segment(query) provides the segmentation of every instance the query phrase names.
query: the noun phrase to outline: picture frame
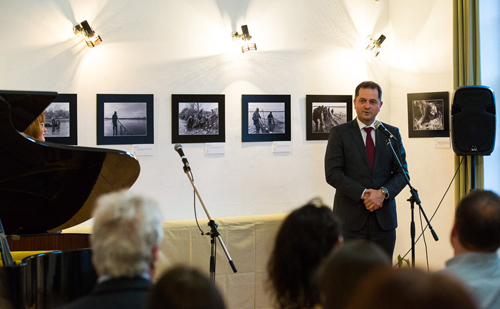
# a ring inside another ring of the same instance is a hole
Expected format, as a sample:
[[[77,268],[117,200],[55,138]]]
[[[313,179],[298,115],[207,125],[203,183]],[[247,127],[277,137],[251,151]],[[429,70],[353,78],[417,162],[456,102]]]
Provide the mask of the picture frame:
[[[198,143],[221,142],[225,142],[225,94],[172,94],[172,143]]]
[[[45,117],[45,126],[47,130],[45,134],[45,139],[47,142],[70,145],[78,145],[77,128],[77,94],[65,94],[61,93],[44,111]]]
[[[291,141],[291,113],[290,109],[291,95],[242,95],[242,142],[278,141]]]
[[[353,102],[352,95],[306,95],[306,140],[328,140],[330,129],[336,126],[347,122],[353,119],[352,102]]]
[[[449,92],[431,92],[427,93],[407,93],[408,107],[408,122],[409,138],[415,138],[438,137],[450,137],[449,100]]]
[[[154,98],[154,94],[97,94],[96,103],[97,101],[97,145],[132,144],[154,144],[154,107],[153,102]]]

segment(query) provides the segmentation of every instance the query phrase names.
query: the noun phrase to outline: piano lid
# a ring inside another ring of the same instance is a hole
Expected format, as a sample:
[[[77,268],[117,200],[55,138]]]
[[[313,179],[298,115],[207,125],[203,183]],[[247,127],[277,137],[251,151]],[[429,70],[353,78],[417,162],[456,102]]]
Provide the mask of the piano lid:
[[[135,157],[127,152],[109,149],[72,146],[36,141],[21,135],[18,131],[23,131],[58,95],[54,92],[42,92],[0,91],[0,126],[2,133],[0,137],[0,216],[7,234],[34,234],[52,232],[71,227],[90,219],[96,198],[101,194],[131,187],[139,176],[140,166]]]
[[[9,103],[11,110],[11,119],[15,129],[23,133],[29,125],[44,111],[47,106],[57,98],[58,94],[57,92],[41,92],[19,91],[6,91],[0,90],[0,99]]]

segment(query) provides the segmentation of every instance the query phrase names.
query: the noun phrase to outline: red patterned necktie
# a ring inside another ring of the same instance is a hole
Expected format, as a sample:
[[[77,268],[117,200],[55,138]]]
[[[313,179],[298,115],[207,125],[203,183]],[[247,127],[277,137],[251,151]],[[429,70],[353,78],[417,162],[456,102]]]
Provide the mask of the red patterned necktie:
[[[365,130],[367,134],[366,139],[366,148],[368,156],[370,162],[371,170],[373,170],[374,163],[375,149],[373,140],[371,135],[372,127],[364,127],[363,129]]]

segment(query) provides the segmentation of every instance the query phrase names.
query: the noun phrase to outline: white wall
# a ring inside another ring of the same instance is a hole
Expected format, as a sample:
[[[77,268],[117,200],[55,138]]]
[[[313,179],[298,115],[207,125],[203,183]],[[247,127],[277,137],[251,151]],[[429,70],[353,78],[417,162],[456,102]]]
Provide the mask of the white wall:
[[[133,189],[152,195],[159,200],[167,220],[193,219],[193,191],[171,142],[171,94],[226,94],[226,153],[222,155],[204,155],[204,144],[184,144],[184,151],[190,161],[198,188],[212,218],[288,212],[315,196],[321,196],[328,205],[332,205],[334,189],[325,183],[323,163],[326,141],[305,141],[305,94],[351,94],[360,81],[370,79],[378,81],[384,89],[384,106],[379,118],[400,127],[407,152],[412,184],[418,190],[427,214],[431,216],[453,175],[453,154],[451,149],[434,149],[434,139],[408,139],[406,94],[412,92],[452,91],[452,4],[437,0],[390,0],[375,4],[370,0],[247,0],[121,1],[64,1],[60,0],[18,1],[0,0],[0,37],[4,43],[0,49],[0,88],[16,90],[45,90],[78,94],[78,138],[80,146],[96,146],[96,111],[95,94],[100,93],[153,93],[155,97],[155,155],[150,157],[139,157],[141,174]],[[270,142],[241,143],[241,94],[292,94],[292,152],[273,155]],[[453,211],[453,187],[433,222],[441,240],[436,243],[428,238],[430,266],[439,269],[451,254],[447,240]],[[403,254],[410,246],[408,192],[406,188],[398,197],[400,225],[395,254]],[[72,33],[72,27],[86,18],[104,41],[98,48],[90,49]],[[246,23],[258,46],[258,53],[241,54],[229,35]],[[370,58],[359,48],[367,35],[379,36],[382,32],[388,37],[378,58]],[[417,261],[424,264],[424,248],[417,245]],[[131,150],[130,145],[106,147]],[[197,215],[204,217],[200,208]]]
[[[481,72],[482,84],[492,88],[496,96],[496,109],[497,119],[500,109],[499,97],[500,93],[500,58],[498,55],[500,48],[500,39],[496,30],[500,28],[500,3],[496,0],[480,1],[480,13],[481,59]],[[500,126],[497,121],[496,132],[495,149],[491,155],[484,157],[484,165],[485,189],[492,190],[500,195],[500,150],[498,150],[500,146]]]

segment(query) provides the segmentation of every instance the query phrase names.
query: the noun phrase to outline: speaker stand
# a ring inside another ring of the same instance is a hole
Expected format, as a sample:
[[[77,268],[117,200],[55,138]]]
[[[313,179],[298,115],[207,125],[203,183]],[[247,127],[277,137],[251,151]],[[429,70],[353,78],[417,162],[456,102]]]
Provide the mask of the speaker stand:
[[[475,156],[470,156],[471,160],[471,191],[475,190]]]

